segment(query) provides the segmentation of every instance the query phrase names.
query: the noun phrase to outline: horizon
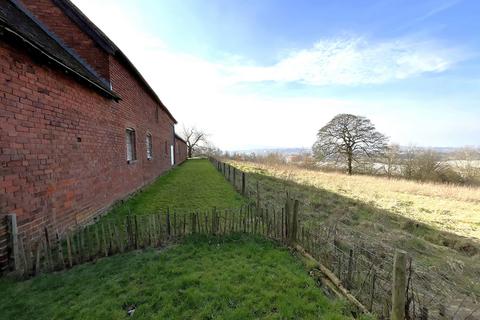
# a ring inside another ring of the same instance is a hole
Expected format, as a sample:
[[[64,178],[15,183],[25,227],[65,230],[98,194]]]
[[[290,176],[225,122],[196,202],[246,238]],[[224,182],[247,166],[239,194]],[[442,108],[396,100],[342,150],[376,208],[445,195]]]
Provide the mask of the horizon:
[[[351,113],[369,118],[379,131],[390,137],[392,143],[425,147],[451,147],[478,146],[480,112],[479,101],[480,41],[475,33],[480,24],[475,14],[480,7],[475,1],[374,1],[364,4],[354,1],[311,3],[307,1],[229,1],[146,1],[138,2],[73,0],[75,4],[121,48],[150,84],[174,116],[209,133],[211,141],[222,150],[269,148],[310,148],[315,140],[317,131],[338,113]]]

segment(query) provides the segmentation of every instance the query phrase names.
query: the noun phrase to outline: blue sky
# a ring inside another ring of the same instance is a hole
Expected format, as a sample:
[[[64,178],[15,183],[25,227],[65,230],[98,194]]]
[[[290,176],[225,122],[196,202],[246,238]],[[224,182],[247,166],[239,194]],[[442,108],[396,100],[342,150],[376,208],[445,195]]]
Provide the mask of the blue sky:
[[[194,125],[209,132],[212,142],[222,148],[231,150],[264,147],[310,147],[314,141],[316,132],[337,113],[347,112],[369,117],[393,142],[405,145],[432,146],[453,146],[480,145],[480,54],[479,20],[480,2],[474,0],[400,1],[352,1],[222,0],[105,1],[73,0],[77,5],[127,54],[153,87],[181,124]]]

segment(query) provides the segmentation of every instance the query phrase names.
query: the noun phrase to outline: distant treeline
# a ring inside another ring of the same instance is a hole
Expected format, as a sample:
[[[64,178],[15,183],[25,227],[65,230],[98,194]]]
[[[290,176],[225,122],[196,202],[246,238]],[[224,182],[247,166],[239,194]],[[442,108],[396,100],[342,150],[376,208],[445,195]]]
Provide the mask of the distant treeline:
[[[450,183],[469,185],[480,185],[480,149],[472,148],[464,148],[438,151],[434,149],[415,147],[401,147],[397,145],[390,145],[384,153],[373,158],[360,158],[353,165],[354,174],[361,174],[376,175],[422,181]],[[315,159],[311,152],[285,155],[277,152],[259,154],[253,153],[230,153],[226,152],[222,155],[233,160],[249,161],[273,165],[288,164],[309,169],[315,169],[327,171],[345,172],[347,169],[344,163],[340,162]]]

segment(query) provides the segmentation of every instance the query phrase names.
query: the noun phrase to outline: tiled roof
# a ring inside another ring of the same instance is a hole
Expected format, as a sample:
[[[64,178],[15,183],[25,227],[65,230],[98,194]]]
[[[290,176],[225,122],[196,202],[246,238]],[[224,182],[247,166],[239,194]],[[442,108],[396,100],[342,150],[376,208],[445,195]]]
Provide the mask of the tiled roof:
[[[110,88],[110,84],[96,74],[96,72],[71,50],[62,43],[56,36],[52,34],[35,18],[16,1],[0,0],[0,30],[3,31],[3,37],[19,41],[61,68],[72,73],[79,78],[87,82],[98,90],[110,97],[116,99],[120,99]]]

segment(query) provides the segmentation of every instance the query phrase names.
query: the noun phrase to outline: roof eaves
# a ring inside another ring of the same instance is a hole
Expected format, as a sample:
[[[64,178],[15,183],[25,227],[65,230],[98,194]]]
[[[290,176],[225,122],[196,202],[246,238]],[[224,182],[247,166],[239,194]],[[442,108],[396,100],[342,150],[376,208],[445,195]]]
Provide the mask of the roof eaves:
[[[177,139],[182,141],[186,144],[188,143],[185,141],[186,140],[181,137],[176,133],[175,134],[175,138],[177,138]]]
[[[86,69],[100,81],[106,88],[110,88],[110,82],[105,79],[97,73],[95,69],[89,64],[73,50],[69,46],[64,43],[62,39],[61,39],[53,33],[38,19],[17,0],[10,0],[14,5],[33,21],[34,21],[37,26],[51,38],[57,42],[65,51],[73,57]]]
[[[176,125],[178,123],[166,106],[163,103],[155,92],[134,65],[122,51],[109,39],[107,35],[100,30],[84,13],[69,0],[53,0],[74,22],[97,42],[99,46],[107,52],[116,56],[123,60],[134,74],[137,76],[140,81],[150,93],[154,99],[168,115]]]
[[[36,44],[23,36],[14,30],[4,23],[3,19],[0,19],[0,28],[17,38],[30,47],[45,57],[52,62],[60,67],[66,71],[70,72],[88,83],[93,86],[98,90],[117,101],[122,99],[116,94],[112,91],[107,90],[98,84],[92,81],[60,61],[55,57],[51,55]]]

